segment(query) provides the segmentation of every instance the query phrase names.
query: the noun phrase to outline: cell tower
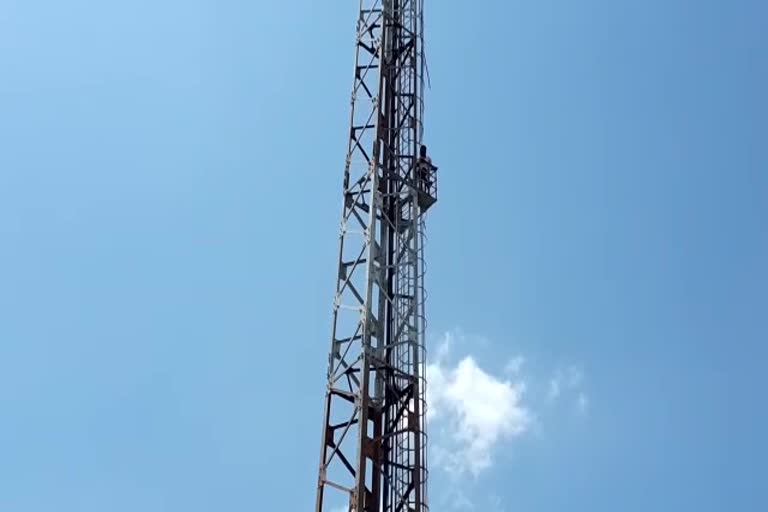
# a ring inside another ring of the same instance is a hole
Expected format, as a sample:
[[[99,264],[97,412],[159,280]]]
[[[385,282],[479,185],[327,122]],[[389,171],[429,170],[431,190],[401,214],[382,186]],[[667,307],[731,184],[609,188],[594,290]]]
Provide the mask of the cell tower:
[[[361,0],[357,28],[351,122],[344,178],[339,259],[317,493],[316,512],[427,512],[427,458],[425,424],[425,366],[424,261],[423,252],[425,212],[436,202],[436,169],[422,147],[425,69],[423,27],[423,0]]]

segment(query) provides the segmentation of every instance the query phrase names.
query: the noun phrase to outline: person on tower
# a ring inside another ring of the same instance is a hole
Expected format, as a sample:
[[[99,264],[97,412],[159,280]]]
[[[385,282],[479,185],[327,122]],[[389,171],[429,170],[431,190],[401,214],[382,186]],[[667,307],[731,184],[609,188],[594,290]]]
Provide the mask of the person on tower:
[[[437,169],[437,167],[433,165],[431,159],[427,153],[427,147],[424,145],[420,145],[419,157],[416,164],[417,178],[422,186],[420,188],[426,192],[429,193],[432,187],[433,181],[433,174]]]

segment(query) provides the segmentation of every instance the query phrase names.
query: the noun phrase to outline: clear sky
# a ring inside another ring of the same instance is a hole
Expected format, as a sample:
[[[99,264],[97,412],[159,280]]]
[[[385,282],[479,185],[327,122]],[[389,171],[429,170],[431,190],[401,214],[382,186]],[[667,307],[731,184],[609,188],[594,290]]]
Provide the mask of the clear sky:
[[[428,218],[429,334],[433,381],[431,510],[549,511],[768,511],[766,378],[768,289],[768,4],[760,0],[544,0],[467,2],[427,0],[430,73],[426,141],[440,170],[440,199]],[[353,57],[355,1],[12,1],[0,5],[0,510],[14,512],[311,511],[314,502]]]

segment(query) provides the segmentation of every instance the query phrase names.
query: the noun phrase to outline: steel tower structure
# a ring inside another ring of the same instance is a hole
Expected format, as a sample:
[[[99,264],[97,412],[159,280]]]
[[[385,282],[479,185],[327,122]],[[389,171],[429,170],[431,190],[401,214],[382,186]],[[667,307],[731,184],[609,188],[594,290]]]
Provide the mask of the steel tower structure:
[[[350,512],[427,512],[427,440],[425,430],[425,397],[424,234],[424,213],[436,200],[436,168],[420,157],[423,130],[425,65],[423,29],[423,0],[360,0],[348,148],[343,183],[343,202],[337,284],[333,310],[333,326],[328,368],[316,505],[316,512],[336,512],[341,508]]]

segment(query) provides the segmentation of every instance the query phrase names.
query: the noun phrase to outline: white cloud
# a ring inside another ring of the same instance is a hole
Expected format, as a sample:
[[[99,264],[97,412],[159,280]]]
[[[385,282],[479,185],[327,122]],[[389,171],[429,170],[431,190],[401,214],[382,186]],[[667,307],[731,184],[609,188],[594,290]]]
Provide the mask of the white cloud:
[[[483,370],[471,356],[464,357],[454,366],[445,363],[449,348],[440,347],[437,352],[442,356],[437,362],[428,365],[427,372],[428,385],[427,392],[428,407],[427,418],[439,425],[437,439],[433,445],[433,461],[448,471],[458,474],[467,472],[477,475],[492,464],[492,454],[497,443],[523,434],[529,429],[533,416],[523,401],[525,382],[521,380],[514,382],[496,377]],[[446,337],[446,344],[450,343],[450,337]]]
[[[529,401],[528,362],[521,354],[507,359],[502,371],[494,373],[481,366],[473,355],[465,355],[461,358],[456,357],[458,350],[482,347],[477,337],[469,337],[457,330],[445,335],[434,351],[427,368],[427,416],[430,439],[430,465],[448,472],[453,478],[468,474],[476,476],[493,465],[504,443],[524,435],[538,426],[539,414],[534,413]],[[532,397],[540,397],[542,404],[571,404],[580,415],[586,415],[590,407],[590,399],[583,385],[585,379],[583,370],[577,365],[567,365],[556,369],[548,379],[531,381]],[[475,504],[463,499],[451,499],[451,505],[467,509]],[[538,411],[546,418],[558,408]]]

